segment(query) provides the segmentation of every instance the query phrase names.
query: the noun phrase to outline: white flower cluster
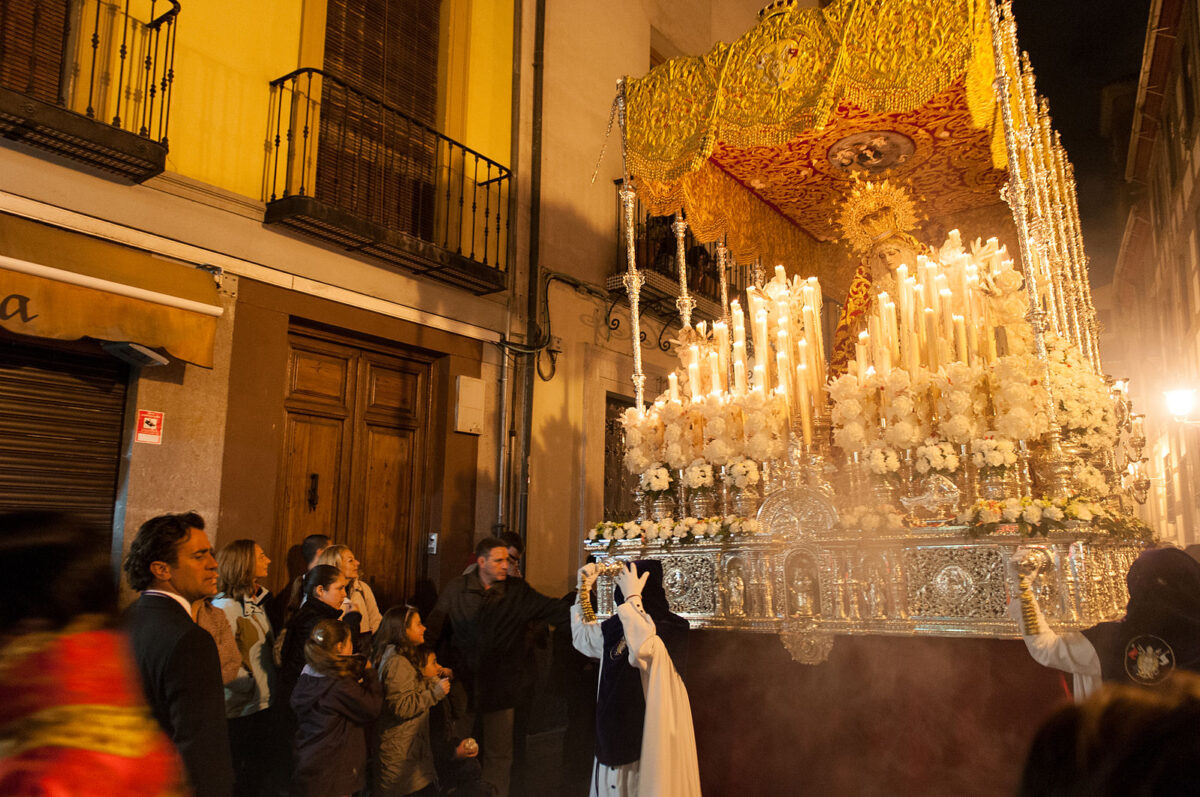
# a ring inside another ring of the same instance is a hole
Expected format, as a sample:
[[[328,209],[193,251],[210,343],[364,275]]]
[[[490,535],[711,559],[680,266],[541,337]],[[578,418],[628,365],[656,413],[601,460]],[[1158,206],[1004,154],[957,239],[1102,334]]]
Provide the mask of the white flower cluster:
[[[751,487],[760,481],[760,474],[758,466],[754,460],[738,457],[727,464],[727,473],[733,487],[740,489]]]
[[[696,437],[696,425],[703,425],[703,417],[698,413],[691,412],[691,408],[672,402],[667,402],[660,405],[656,404],[646,414],[659,417],[663,427],[663,442],[662,459],[671,467],[677,469],[685,467],[696,455],[694,442]]]
[[[887,475],[898,471],[900,462],[897,452],[893,449],[881,444],[874,444],[866,450],[864,455],[865,463],[871,473],[878,475]]]
[[[874,376],[869,377],[866,384],[860,384],[855,374],[845,374],[830,383],[829,393],[834,403],[831,414],[834,443],[848,454],[862,451],[875,439],[879,425],[878,389],[881,385],[880,377]]]
[[[687,488],[695,490],[712,488],[714,484],[713,470],[711,465],[702,459],[695,459],[683,472],[683,483]]]
[[[860,529],[864,531],[898,531],[905,528],[904,517],[893,507],[886,505],[875,506],[861,505],[842,511],[839,516],[838,525],[845,529]]]
[[[588,541],[607,540],[643,539],[647,541],[691,538],[696,539],[711,539],[726,535],[749,534],[758,533],[762,528],[756,519],[730,515],[724,517],[671,519],[660,521],[647,520],[619,523],[608,521],[599,523],[589,531]]]
[[[788,424],[788,412],[785,400],[779,394],[771,393],[764,396],[755,391],[747,395],[741,402],[744,413],[744,445],[737,453],[760,462],[782,458],[786,452],[786,439]]]
[[[1108,388],[1103,379],[1095,373],[1079,351],[1070,341],[1055,335],[1047,335],[1047,346],[1050,369],[1050,385],[1056,401],[1056,417],[1064,432],[1092,451],[1110,450],[1115,444],[1118,436],[1113,402]]]
[[[669,471],[659,463],[656,463],[640,475],[639,486],[642,491],[648,493],[661,493],[670,489],[672,485],[671,475]]]
[[[662,447],[663,429],[658,414],[642,413],[635,407],[629,407],[620,418],[625,434],[625,447],[624,464],[627,471],[632,474],[645,472],[654,463],[662,459]]]
[[[933,471],[944,473],[951,473],[958,470],[960,463],[956,447],[948,442],[940,442],[933,438],[927,438],[921,446],[917,447],[914,468],[918,473],[923,474]]]
[[[742,412],[736,404],[724,402],[719,395],[708,394],[702,402],[690,404],[694,412],[702,418],[703,428],[703,449],[697,453],[697,458],[702,458],[713,465],[718,466],[726,464],[730,458],[739,455],[744,447],[744,435],[735,432],[740,432]]]
[[[1026,496],[1022,498],[1011,498],[1001,501],[981,499],[958,515],[958,522],[964,525],[975,525],[1001,523],[1023,523],[1042,533],[1047,529],[1039,528],[1050,523],[1060,523],[1066,520],[1090,521],[1106,514],[1104,508],[1085,499],[1036,499]]]
[[[938,431],[940,436],[951,443],[964,444],[979,436],[988,408],[988,397],[985,388],[985,373],[981,365],[972,366],[962,362],[951,362],[943,367],[932,379],[938,390],[937,413],[939,418]]]
[[[1024,277],[1015,267],[1011,260],[1004,260],[988,277],[989,288],[985,301],[994,324],[1005,327],[1009,354],[1017,355],[1026,354],[1032,350],[1032,329],[1025,319],[1029,311],[1028,298],[1022,289]]]
[[[1017,462],[1016,444],[1012,440],[990,436],[971,441],[972,462],[978,468],[1000,468],[1014,466]]]
[[[1032,353],[1000,357],[993,366],[990,379],[994,413],[992,428],[997,435],[1012,440],[1033,440],[1047,431],[1048,421],[1045,411],[1049,400],[1042,379],[1044,371],[1042,363]]]
[[[891,446],[901,449],[911,448],[928,435],[931,414],[928,400],[931,375],[927,368],[919,367],[912,376],[904,369],[894,368],[883,382],[884,403],[887,426],[883,436]]]
[[[1110,492],[1110,487],[1104,473],[1099,469],[1089,464],[1085,464],[1075,472],[1075,478],[1080,487],[1082,492],[1098,497],[1106,497]]]

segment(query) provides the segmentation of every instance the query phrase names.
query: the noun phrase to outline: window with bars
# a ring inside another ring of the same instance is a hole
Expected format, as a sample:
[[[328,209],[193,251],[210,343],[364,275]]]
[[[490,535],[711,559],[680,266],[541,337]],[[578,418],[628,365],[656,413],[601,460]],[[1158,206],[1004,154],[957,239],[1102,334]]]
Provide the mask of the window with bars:
[[[622,522],[634,519],[638,513],[633,499],[634,475],[629,474],[623,464],[624,448],[624,431],[620,418],[626,409],[633,406],[634,400],[608,392],[606,399],[605,426],[604,505],[603,520]]]

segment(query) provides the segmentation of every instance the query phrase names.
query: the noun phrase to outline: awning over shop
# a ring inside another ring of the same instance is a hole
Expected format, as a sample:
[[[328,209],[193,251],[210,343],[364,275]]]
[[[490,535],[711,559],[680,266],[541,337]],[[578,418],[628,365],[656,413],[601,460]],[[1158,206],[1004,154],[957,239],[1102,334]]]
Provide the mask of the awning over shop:
[[[214,278],[208,272],[139,250],[7,214],[0,214],[0,326],[14,333],[65,340],[87,337],[103,340],[128,341],[166,350],[172,357],[206,367],[212,367],[216,322],[222,311]]]

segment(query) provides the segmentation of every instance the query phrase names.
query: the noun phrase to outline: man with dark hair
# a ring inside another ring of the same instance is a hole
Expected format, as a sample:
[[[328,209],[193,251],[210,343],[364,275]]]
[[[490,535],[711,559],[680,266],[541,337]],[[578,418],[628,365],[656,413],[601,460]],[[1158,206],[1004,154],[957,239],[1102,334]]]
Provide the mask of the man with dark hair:
[[[543,595],[528,585],[523,578],[509,576],[509,546],[504,540],[490,536],[480,541],[476,548],[476,569],[458,576],[447,584],[427,622],[426,641],[439,647],[439,660],[454,669],[456,681],[463,685],[468,703],[468,716],[477,719],[481,741],[481,760],[484,780],[493,785],[502,797],[507,796],[513,755],[513,711],[520,698],[527,628],[530,622],[565,623],[569,618],[569,604]]]
[[[232,793],[233,776],[218,652],[213,637],[195,622],[193,605],[217,592],[217,564],[200,515],[189,513],[158,516],[141,525],[123,564],[130,586],[143,594],[126,612],[125,620],[151,713],[176,746],[184,762],[189,781],[197,797],[226,797]]]
[[[285,627],[298,610],[303,602],[303,582],[305,575],[315,567],[322,552],[332,545],[332,539],[324,534],[310,534],[304,538],[300,546],[301,555],[306,565],[305,571],[297,576],[273,601],[268,616],[277,632]]]
[[[499,539],[507,545],[509,555],[508,559],[509,563],[508,574],[511,577],[522,577],[522,573],[520,567],[520,560],[524,553],[525,546],[523,541],[519,534],[510,531],[506,531],[497,536]]]

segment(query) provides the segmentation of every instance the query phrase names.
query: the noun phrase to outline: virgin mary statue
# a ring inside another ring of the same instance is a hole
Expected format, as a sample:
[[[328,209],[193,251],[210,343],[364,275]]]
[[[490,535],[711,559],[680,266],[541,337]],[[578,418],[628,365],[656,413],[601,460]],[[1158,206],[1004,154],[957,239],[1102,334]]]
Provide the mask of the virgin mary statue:
[[[842,238],[861,260],[853,276],[835,333],[831,355],[830,376],[837,376],[846,372],[850,360],[854,355],[859,333],[866,329],[867,315],[880,291],[895,295],[897,267],[904,264],[912,274],[919,255],[932,256],[932,251],[911,234],[918,222],[914,202],[906,189],[885,179],[877,182],[860,182],[843,204],[837,221],[842,231]]]

